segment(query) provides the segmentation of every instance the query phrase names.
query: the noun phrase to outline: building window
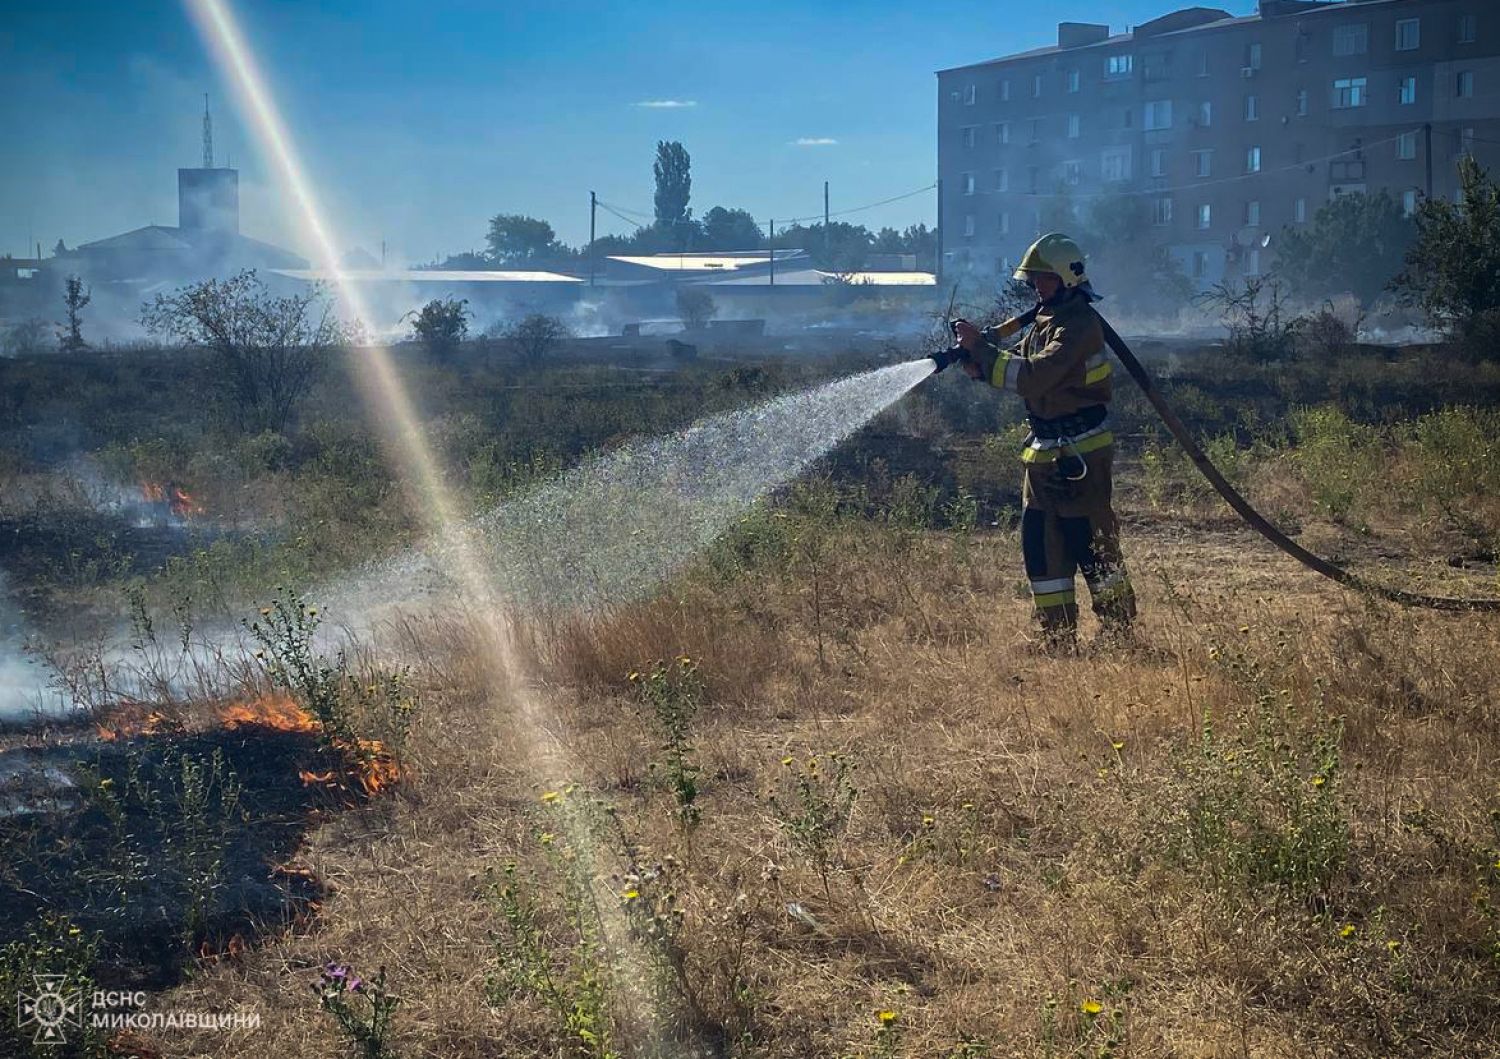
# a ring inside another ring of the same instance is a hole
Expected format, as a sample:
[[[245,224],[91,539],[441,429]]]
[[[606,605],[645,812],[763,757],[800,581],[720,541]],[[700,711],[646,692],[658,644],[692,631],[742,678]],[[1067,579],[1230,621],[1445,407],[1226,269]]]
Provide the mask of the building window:
[[[1405,51],[1416,50],[1420,45],[1420,19],[1416,18],[1396,20],[1396,30],[1395,47],[1397,51]]]
[[[1040,118],[1033,118],[1028,120],[1028,143],[1033,144],[1039,143],[1040,138]]]
[[[1072,69],[1067,72],[1066,84],[1068,93],[1076,93],[1080,90],[1081,82],[1080,70]]]
[[[1080,129],[1081,123],[1079,114],[1070,114],[1067,118],[1067,134],[1068,138],[1078,138],[1080,135]]]
[[[1204,277],[1207,271],[1208,255],[1206,251],[1193,251],[1192,256],[1192,274],[1194,278],[1200,279]]]
[[[1166,174],[1166,150],[1163,148],[1153,148],[1150,154],[1150,168],[1152,177],[1164,177]]]
[[[1244,120],[1249,121],[1257,121],[1259,116],[1258,111],[1258,95],[1251,94],[1244,97]]]
[[[1205,77],[1209,76],[1209,57],[1206,50],[1200,50],[1198,54],[1198,71],[1197,75],[1200,77]]]
[[[1262,59],[1262,45],[1258,42],[1252,42],[1247,45],[1245,51],[1245,68],[1257,71],[1261,69]]]
[[[1147,102],[1145,108],[1145,130],[1162,130],[1171,128],[1172,122],[1170,100]]]
[[[1367,79],[1363,77],[1337,79],[1333,81],[1332,96],[1332,106],[1336,109],[1347,109],[1365,106],[1367,91]]]
[[[1461,71],[1456,74],[1455,95],[1459,98],[1473,98],[1473,73],[1469,71]]]
[[[1032,98],[1040,98],[1042,94],[1043,79],[1041,74],[1034,74],[1032,80],[1032,88],[1031,92]]]
[[[1366,54],[1368,50],[1368,23],[1356,23],[1333,27],[1333,56],[1349,56]]]
[[[1166,226],[1170,224],[1172,219],[1172,198],[1163,196],[1153,200],[1153,224],[1157,226]]]
[[[1006,102],[1010,101],[1011,95],[1011,83],[1009,79],[1001,79],[999,86],[999,97],[1001,102]]]
[[[1413,189],[1409,189],[1402,192],[1402,207],[1404,215],[1410,217],[1415,214],[1417,206],[1417,192]]]
[[[1198,120],[1198,124],[1202,127],[1210,127],[1212,124],[1212,103],[1207,101],[1199,103]]]
[[[964,236],[970,238],[974,237],[975,231],[975,217],[971,214],[964,217]]]
[[[1109,56],[1107,63],[1107,76],[1112,77],[1128,77],[1133,71],[1133,57],[1129,54],[1117,54]]]
[[[1459,155],[1472,155],[1474,152],[1474,147],[1475,131],[1473,127],[1465,127],[1460,130],[1459,139]]]
[[[1458,43],[1463,44],[1475,43],[1477,36],[1477,16],[1473,14],[1459,15],[1458,30]]]
[[[963,101],[965,105],[974,105],[977,100],[977,87],[973,84],[968,84],[965,89]]]
[[[1261,222],[1261,217],[1260,202],[1257,200],[1252,200],[1245,203],[1245,222],[1246,226],[1255,227],[1259,227]]]
[[[1261,272],[1261,256],[1259,247],[1251,247],[1247,253],[1245,273],[1249,276],[1259,276]]]
[[[1008,192],[1008,169],[1001,168],[994,171],[994,190],[997,192]]]
[[[961,134],[962,144],[964,148],[972,148],[976,146],[977,138],[977,126],[966,126],[961,129]]]
[[[1417,144],[1417,131],[1408,131],[1400,134],[1397,139],[1397,158],[1403,160],[1411,160],[1416,158]]]
[[[961,173],[961,180],[962,194],[967,196],[974,195],[976,188],[975,174],[971,172]]]
[[[1027,186],[1029,194],[1036,194],[1038,190],[1038,181],[1039,171],[1038,166],[1027,166]]]
[[[1301,224],[1306,222],[1307,210],[1307,202],[1305,198],[1299,197],[1294,201],[1293,218],[1295,223]]]
[[[1009,234],[1010,230],[1010,216],[1008,211],[1002,211],[998,217],[998,233],[1003,236]]]
[[[1077,161],[1067,161],[1063,163],[1063,175],[1064,183],[1070,186],[1077,186],[1081,181],[1081,163]]]
[[[1129,146],[1105,147],[1101,153],[1101,179],[1107,182],[1117,182],[1130,180],[1131,174],[1131,150]]]
[[[1398,93],[1398,102],[1402,105],[1411,105],[1416,103],[1416,96],[1417,82],[1415,76],[1408,76],[1400,79]]]
[[[1006,145],[1011,142],[1010,135],[1010,126],[1008,122],[996,123],[995,129],[996,131],[996,141],[997,145]]]
[[[1196,226],[1200,230],[1208,230],[1211,226],[1211,206],[1207,204],[1197,206]]]
[[[1256,173],[1261,171],[1261,164],[1262,158],[1260,146],[1252,146],[1247,149],[1246,156],[1246,164],[1245,171],[1248,173]]]
[[[1122,127],[1127,129],[1133,127],[1133,108],[1127,107],[1122,110],[1121,121]]]
[[[1307,116],[1308,112],[1308,92],[1304,89],[1299,89],[1296,98],[1296,112],[1297,116]]]
[[[1198,150],[1193,152],[1195,157],[1195,177],[1204,178],[1211,176],[1211,166],[1212,150]]]

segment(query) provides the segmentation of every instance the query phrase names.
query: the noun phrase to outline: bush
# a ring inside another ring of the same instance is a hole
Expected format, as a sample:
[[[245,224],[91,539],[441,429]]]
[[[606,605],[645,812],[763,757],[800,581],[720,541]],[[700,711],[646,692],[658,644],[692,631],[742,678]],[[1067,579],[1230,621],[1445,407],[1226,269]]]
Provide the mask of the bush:
[[[682,287],[677,290],[676,297],[677,310],[687,330],[701,330],[706,327],[710,319],[717,315],[718,309],[713,297],[708,291],[695,287]]]
[[[1241,286],[1235,287],[1227,281],[1215,285],[1196,297],[1199,303],[1218,312],[1229,334],[1226,350],[1238,358],[1255,362],[1270,362],[1288,359],[1295,352],[1295,340],[1301,321],[1287,312],[1286,297],[1277,281],[1269,276],[1252,276],[1243,278]]]
[[[411,318],[413,336],[424,344],[432,356],[443,360],[455,352],[468,333],[468,321],[471,316],[467,299],[432,299],[420,309],[407,313],[402,319]]]
[[[534,364],[542,360],[553,347],[569,335],[569,330],[560,319],[540,313],[531,313],[502,329],[502,335],[525,363]]]

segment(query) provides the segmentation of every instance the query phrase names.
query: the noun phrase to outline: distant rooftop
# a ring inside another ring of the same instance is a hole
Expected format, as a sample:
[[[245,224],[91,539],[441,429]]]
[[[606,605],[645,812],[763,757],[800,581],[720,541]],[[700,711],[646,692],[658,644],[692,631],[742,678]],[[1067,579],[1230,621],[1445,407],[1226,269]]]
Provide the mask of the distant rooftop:
[[[275,274],[288,278],[312,282],[331,282],[337,279],[360,282],[463,283],[580,283],[584,281],[576,277],[548,271],[430,270],[359,269],[342,270],[336,274],[323,269],[277,269]]]
[[[748,267],[767,266],[771,257],[766,251],[736,251],[712,253],[670,253],[650,255],[610,255],[607,260],[667,271],[732,271]],[[805,256],[805,251],[798,249],[779,249],[774,252],[776,262],[793,260]]]
[[[1143,23],[1124,33],[1110,34],[1107,26],[1078,23],[1059,23],[1057,44],[947,68],[936,72],[942,74],[1020,60],[1102,47],[1116,47],[1142,39],[1172,35],[1253,22],[1290,15],[1346,10],[1354,4],[1367,7],[1400,3],[1405,0],[1260,0],[1256,15],[1235,16],[1220,8],[1194,7],[1180,9]]]

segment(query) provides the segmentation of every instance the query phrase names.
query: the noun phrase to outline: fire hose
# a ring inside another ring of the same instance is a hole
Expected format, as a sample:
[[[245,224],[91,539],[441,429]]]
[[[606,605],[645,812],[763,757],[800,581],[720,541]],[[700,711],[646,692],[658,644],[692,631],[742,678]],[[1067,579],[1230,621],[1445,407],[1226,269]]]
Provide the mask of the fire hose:
[[[1216,468],[1160,392],[1151,376],[1122,338],[1101,315],[1099,320],[1105,340],[1195,466],[1231,508],[1252,528],[1283,552],[1309,569],[1346,587],[1405,606],[1447,611],[1500,612],[1500,598],[1477,599],[1435,596],[1403,590],[1367,580],[1299,545],[1255,509]],[[956,346],[931,356],[940,371],[950,364],[969,359],[968,351]],[[1034,308],[1015,319],[1023,327],[1033,323],[1038,310]]]

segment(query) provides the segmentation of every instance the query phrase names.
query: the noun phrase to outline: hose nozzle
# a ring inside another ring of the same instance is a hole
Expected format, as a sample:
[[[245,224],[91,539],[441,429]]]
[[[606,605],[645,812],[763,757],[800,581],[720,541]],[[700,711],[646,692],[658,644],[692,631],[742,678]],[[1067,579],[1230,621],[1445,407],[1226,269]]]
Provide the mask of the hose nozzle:
[[[955,345],[948,348],[934,352],[928,355],[928,359],[934,360],[935,365],[934,374],[940,373],[953,363],[960,363],[969,359],[970,355],[962,346]]]

